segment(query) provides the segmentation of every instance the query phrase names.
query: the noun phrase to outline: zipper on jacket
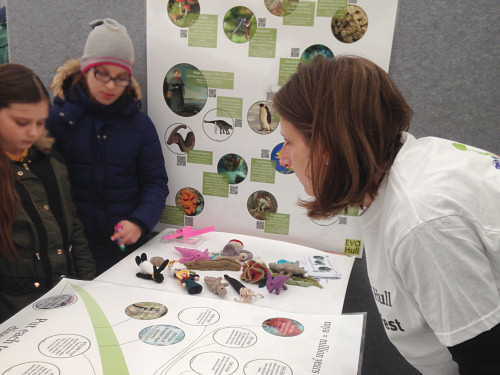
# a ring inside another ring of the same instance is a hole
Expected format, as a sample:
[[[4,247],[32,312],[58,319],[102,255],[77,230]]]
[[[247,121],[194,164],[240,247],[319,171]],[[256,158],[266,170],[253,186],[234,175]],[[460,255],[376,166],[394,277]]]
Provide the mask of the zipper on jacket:
[[[30,171],[28,164],[25,162],[22,163],[22,164],[25,169],[29,171]]]

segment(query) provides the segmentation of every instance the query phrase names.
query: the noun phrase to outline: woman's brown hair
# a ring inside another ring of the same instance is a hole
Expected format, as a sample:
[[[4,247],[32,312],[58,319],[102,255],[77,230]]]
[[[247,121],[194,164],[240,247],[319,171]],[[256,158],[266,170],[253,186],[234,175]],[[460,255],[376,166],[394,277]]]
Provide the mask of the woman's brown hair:
[[[350,205],[361,206],[366,196],[375,198],[381,177],[391,166],[400,147],[401,132],[408,130],[412,115],[412,111],[393,81],[385,71],[372,62],[364,58],[353,56],[342,56],[329,59],[317,55],[311,62],[299,65],[297,71],[273,97],[273,106],[280,116],[292,124],[303,136],[309,147],[309,156],[308,175],[311,180],[314,198],[309,201],[299,200],[299,204],[307,209],[308,216],[315,219],[331,217],[344,211]]]
[[[14,103],[24,104],[39,103],[45,99],[50,106],[50,97],[45,87],[38,76],[31,69],[19,64],[8,63],[0,65],[0,110],[8,107]],[[15,185],[15,176],[9,159],[0,147],[0,250],[0,254],[6,258],[14,260],[18,255],[12,240],[12,228],[15,217],[19,209],[19,198],[16,192]]]

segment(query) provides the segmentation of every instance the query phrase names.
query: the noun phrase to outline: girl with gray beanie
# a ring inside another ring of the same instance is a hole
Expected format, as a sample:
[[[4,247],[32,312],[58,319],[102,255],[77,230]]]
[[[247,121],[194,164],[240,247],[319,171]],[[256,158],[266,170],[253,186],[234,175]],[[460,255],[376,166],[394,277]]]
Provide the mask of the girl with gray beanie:
[[[168,180],[159,138],[152,120],[141,110],[141,93],[139,85],[133,76],[134,50],[132,42],[125,27],[113,19],[108,18],[91,22],[92,29],[86,42],[81,58],[70,60],[58,68],[51,87],[55,96],[46,127],[56,139],[56,145],[66,159],[74,189],[75,201],[100,274],[145,242],[161,216],[168,193]]]

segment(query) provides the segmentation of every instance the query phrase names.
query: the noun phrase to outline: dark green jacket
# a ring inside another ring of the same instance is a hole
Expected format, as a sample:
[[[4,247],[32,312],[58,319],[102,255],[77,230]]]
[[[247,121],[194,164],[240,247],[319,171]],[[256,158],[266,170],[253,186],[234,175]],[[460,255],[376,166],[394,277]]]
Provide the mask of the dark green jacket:
[[[23,205],[13,223],[13,241],[21,260],[8,260],[0,254],[0,323],[21,309],[40,297],[55,285],[63,276],[82,279],[92,279],[95,275],[95,265],[86,240],[81,222],[77,217],[72,199],[67,169],[61,160],[50,154],[48,139],[45,135],[37,144],[30,149],[27,158],[22,162],[11,162],[17,178],[16,189]]]

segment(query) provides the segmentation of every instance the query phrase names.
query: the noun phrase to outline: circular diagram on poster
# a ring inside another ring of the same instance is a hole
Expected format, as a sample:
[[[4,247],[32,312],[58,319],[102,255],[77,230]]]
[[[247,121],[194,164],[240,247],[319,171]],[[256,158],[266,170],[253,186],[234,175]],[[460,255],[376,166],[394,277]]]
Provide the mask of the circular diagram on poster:
[[[165,315],[168,311],[167,307],[162,304],[153,302],[138,302],[128,306],[125,310],[126,315],[132,318],[140,320],[152,320],[157,319]]]
[[[274,117],[271,108],[271,103],[268,101],[260,101],[253,104],[249,109],[247,113],[247,121],[251,129],[256,133],[265,135],[271,133],[278,127],[279,121],[279,115]]]
[[[246,162],[240,155],[236,154],[226,154],[222,156],[217,165],[217,172],[220,174],[224,174],[228,175],[229,179],[229,184],[238,184],[243,181],[247,177],[248,173],[248,167]]]
[[[218,322],[220,318],[219,313],[215,310],[211,308],[207,307],[190,307],[192,308],[187,308],[179,312],[178,316],[179,320],[186,324],[197,326],[206,326],[214,324]]]
[[[166,346],[173,345],[178,343],[184,339],[185,335],[184,331],[177,327],[169,325],[153,325],[155,326],[150,326],[143,329],[139,332],[139,338],[144,342],[151,345],[160,346]]]
[[[195,137],[194,132],[186,125],[181,123],[177,123],[170,126],[166,131],[164,137],[165,143],[168,149],[175,154],[184,154],[188,152],[194,148],[195,144]]]
[[[279,317],[265,320],[262,324],[263,329],[268,333],[276,336],[289,337],[296,336],[302,334],[304,330],[304,326],[300,323],[292,319]]]
[[[292,167],[287,167],[280,165],[280,163],[281,151],[284,143],[283,142],[274,147],[271,153],[271,160],[275,161],[275,168],[277,172],[284,174],[290,174],[294,173],[294,171]]]
[[[58,367],[50,363],[37,361],[35,362],[27,362],[16,365],[6,370],[2,375],[33,375],[40,374],[55,375],[59,375],[60,371]]]
[[[228,112],[220,108],[216,108],[211,110],[206,113],[203,119],[203,129],[205,133],[208,137],[214,141],[224,141],[228,139],[232,134],[234,130],[234,124],[233,120]]]
[[[312,222],[317,225],[322,226],[329,226],[334,224],[338,222],[340,217],[339,215],[335,215],[335,216],[325,219],[311,219]]]
[[[77,297],[74,295],[66,295],[62,295],[56,296],[43,299],[37,302],[33,305],[33,309],[42,310],[52,309],[69,306],[73,304],[77,301]]]
[[[224,353],[218,352],[206,352],[195,355],[191,360],[189,364],[192,370],[198,374],[209,375],[215,375],[222,374],[229,375],[234,373],[238,368],[238,362],[236,358],[230,355]]]
[[[280,361],[272,359],[259,359],[248,362],[243,368],[244,375],[250,375],[269,374],[292,375],[293,373],[292,369],[286,364]]]
[[[220,345],[231,348],[244,348],[252,346],[257,342],[257,337],[255,333],[245,328],[237,327],[225,327],[219,329],[214,332],[213,337],[214,341]]]
[[[333,52],[327,46],[320,44],[316,44],[310,46],[303,51],[300,58],[301,62],[307,62],[314,58],[315,56],[320,55],[321,55],[327,58],[333,58],[334,56]]]
[[[55,335],[47,338],[41,341],[38,346],[39,351],[45,356],[55,358],[70,358],[85,353],[90,348],[91,344],[88,338],[79,335],[71,334],[62,334],[60,335]]]
[[[225,34],[229,40],[235,43],[247,43],[253,36],[257,28],[257,22],[255,16],[251,10],[243,6],[238,6],[230,9],[223,18],[223,29]]]
[[[331,30],[336,39],[344,43],[353,43],[361,39],[366,33],[368,26],[368,18],[364,10],[360,7],[356,5],[348,5],[346,17],[340,18],[333,17],[331,23]]]
[[[198,190],[188,187],[186,187],[179,190],[176,195],[175,200],[177,207],[183,208],[185,215],[190,216],[195,216],[199,214],[203,211],[204,207],[204,198]]]
[[[272,194],[264,190],[260,190],[256,191],[250,195],[247,201],[247,209],[251,216],[258,220],[265,220],[266,212],[276,213],[278,207],[276,198]]]
[[[184,117],[190,117],[196,115],[202,110],[206,103],[208,95],[208,87],[203,73],[191,64],[182,63],[174,66],[168,71],[164,78],[163,87],[163,93],[166,103],[171,110],[178,115]]]
[[[167,11],[169,19],[178,27],[185,28],[190,26],[197,21],[200,14],[200,6],[198,0],[168,0]]]
[[[294,11],[298,4],[300,0],[264,0],[264,4],[270,13],[276,16],[282,17],[290,14]]]

